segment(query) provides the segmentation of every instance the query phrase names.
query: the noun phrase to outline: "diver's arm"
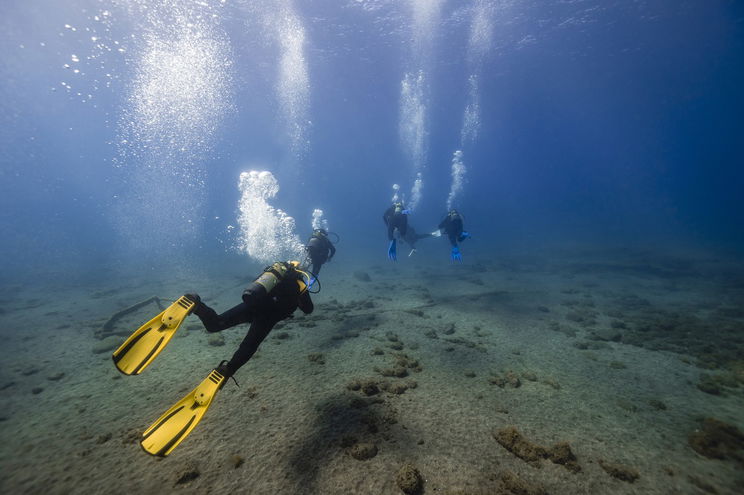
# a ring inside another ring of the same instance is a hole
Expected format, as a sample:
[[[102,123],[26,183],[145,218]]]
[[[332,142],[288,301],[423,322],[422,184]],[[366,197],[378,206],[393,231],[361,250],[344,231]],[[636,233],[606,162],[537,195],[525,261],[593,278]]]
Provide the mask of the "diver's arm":
[[[310,296],[309,292],[305,291],[299,295],[298,306],[301,311],[306,314],[310,314],[314,311],[314,306]]]
[[[336,251],[336,249],[334,245],[329,241],[327,241],[329,250],[330,250],[330,254],[328,258],[329,261],[335,255]]]
[[[390,207],[384,212],[383,216],[383,220],[386,225],[388,225],[394,213],[394,207]]]

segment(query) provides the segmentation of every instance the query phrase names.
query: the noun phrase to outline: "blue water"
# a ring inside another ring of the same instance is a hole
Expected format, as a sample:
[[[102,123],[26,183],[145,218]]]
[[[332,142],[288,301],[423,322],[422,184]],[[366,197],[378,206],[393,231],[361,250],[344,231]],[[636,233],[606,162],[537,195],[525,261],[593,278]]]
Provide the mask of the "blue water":
[[[435,227],[445,210],[453,152],[461,148],[467,170],[463,188],[455,201],[480,252],[576,244],[740,253],[744,245],[744,122],[744,6],[741,2],[560,1],[366,1],[260,2],[28,1],[8,0],[0,17],[0,227],[4,277],[86,274],[248,258],[235,249],[239,173],[250,170],[271,170],[282,187],[271,203],[296,219],[298,236],[308,236],[312,210],[319,207],[343,241],[343,258],[386,261],[386,239],[381,217],[396,182],[409,199],[417,171],[423,174],[423,195],[410,220],[422,232]],[[477,77],[477,137],[462,140],[470,77]],[[401,89],[407,74],[424,75],[412,113],[406,113]],[[412,148],[400,128],[413,122],[422,139]],[[449,263],[447,246],[429,247],[436,262]],[[473,261],[464,245],[465,264]]]

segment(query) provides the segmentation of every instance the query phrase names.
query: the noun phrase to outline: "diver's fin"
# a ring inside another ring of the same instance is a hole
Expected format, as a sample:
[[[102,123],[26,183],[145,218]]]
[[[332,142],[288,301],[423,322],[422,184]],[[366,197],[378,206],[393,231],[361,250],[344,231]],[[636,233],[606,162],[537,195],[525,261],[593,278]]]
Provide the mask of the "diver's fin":
[[[226,378],[215,369],[191,392],[167,411],[143,433],[140,445],[149,454],[162,457],[169,455],[189,434],[193,430],[203,417]]]
[[[440,229],[439,231],[438,229],[432,232],[431,231],[431,236],[436,237],[440,237],[442,235]]]
[[[117,369],[127,375],[136,375],[140,373],[152,362],[168,343],[185,318],[192,312],[196,305],[196,301],[187,296],[183,296],[154,318],[146,323],[137,330],[113,353],[112,358]]]

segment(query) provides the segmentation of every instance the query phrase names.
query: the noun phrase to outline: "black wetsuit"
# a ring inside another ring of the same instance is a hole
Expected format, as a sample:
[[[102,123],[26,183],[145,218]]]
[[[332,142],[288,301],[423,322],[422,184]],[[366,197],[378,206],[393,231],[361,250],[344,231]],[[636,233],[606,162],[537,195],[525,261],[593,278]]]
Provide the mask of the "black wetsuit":
[[[412,226],[408,226],[407,231],[403,239],[412,249],[415,249],[415,243],[419,240],[425,238],[431,237],[433,235],[426,233],[428,234],[417,234],[415,230]]]
[[[447,215],[439,224],[438,228],[445,231],[452,246],[456,247],[458,242],[463,240],[461,236],[463,232],[463,221],[461,216],[458,214],[456,215]]]
[[[249,360],[277,322],[290,317],[298,307],[306,314],[311,314],[314,308],[308,291],[301,292],[295,276],[289,274],[285,279],[278,283],[269,294],[258,296],[247,294],[243,295],[243,302],[221,314],[217,314],[215,310],[200,301],[193,313],[200,318],[208,332],[218,332],[240,324],[250,322],[250,327],[239,347],[227,364],[227,375],[231,376]]]
[[[387,227],[388,240],[394,240],[394,230],[397,228],[401,237],[405,238],[407,231],[407,215],[399,211],[396,214],[396,208],[394,204],[384,212],[383,219]]]
[[[315,232],[308,241],[306,246],[306,250],[312,262],[312,274],[317,276],[323,264],[331,260],[334,255],[335,255],[336,249],[332,242],[324,234]]]

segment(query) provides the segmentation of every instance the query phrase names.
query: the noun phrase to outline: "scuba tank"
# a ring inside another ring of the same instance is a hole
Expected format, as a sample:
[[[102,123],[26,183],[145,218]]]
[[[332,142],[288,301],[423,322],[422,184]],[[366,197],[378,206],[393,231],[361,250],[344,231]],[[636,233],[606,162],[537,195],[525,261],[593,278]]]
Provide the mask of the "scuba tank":
[[[274,288],[281,282],[289,277],[294,278],[297,282],[301,293],[307,290],[307,283],[301,279],[304,274],[309,280],[309,276],[303,271],[299,269],[300,264],[297,260],[289,262],[276,262],[264,270],[262,274],[249,285],[244,291],[242,297],[243,301],[250,306],[253,306],[265,296],[271,293]]]
[[[324,245],[327,238],[325,231],[321,229],[314,230],[307,243],[306,248],[308,248],[316,246],[320,247]]]

